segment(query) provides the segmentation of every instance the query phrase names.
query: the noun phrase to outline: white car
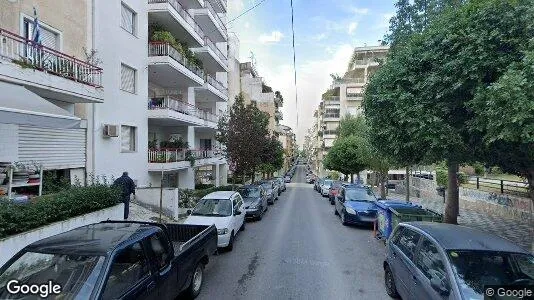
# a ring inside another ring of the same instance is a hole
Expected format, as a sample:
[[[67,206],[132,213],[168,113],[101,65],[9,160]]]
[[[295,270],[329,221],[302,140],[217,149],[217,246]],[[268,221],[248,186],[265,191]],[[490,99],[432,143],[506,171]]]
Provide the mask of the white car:
[[[324,198],[325,197],[329,195],[329,190],[333,182],[333,180],[324,180],[324,181],[321,185],[321,194]]]
[[[215,225],[218,233],[218,247],[222,248],[224,247],[231,251],[232,250],[235,237],[239,230],[245,230],[245,218],[246,212],[243,204],[243,200],[239,193],[235,191],[217,191],[209,194],[199,200],[196,206],[192,211],[188,211],[190,214],[183,224],[206,225]]]

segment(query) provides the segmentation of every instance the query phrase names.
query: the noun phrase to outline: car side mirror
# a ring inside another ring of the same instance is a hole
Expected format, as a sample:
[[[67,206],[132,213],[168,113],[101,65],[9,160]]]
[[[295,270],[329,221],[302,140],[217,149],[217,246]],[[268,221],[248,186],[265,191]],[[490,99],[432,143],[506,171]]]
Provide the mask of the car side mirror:
[[[445,280],[442,280],[435,277],[432,277],[431,281],[430,279],[430,284],[433,289],[441,295],[444,296],[448,296],[450,292],[448,285],[447,285]]]
[[[187,214],[190,215],[191,215],[192,211],[193,210],[187,210]]]
[[[243,213],[241,211],[237,210],[234,212],[234,215],[238,216],[236,215],[240,215]]]

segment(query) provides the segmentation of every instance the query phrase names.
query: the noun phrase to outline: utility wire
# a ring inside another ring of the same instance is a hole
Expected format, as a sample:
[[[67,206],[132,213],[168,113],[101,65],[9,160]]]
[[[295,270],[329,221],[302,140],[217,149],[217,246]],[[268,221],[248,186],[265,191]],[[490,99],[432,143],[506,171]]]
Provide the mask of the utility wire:
[[[298,132],[299,119],[298,106],[298,98],[297,79],[296,60],[295,41],[294,20],[294,15],[293,0],[291,0],[291,17],[292,37],[293,58],[294,70],[294,77],[295,95],[296,115],[296,127],[297,125],[296,131]]]
[[[236,17],[226,23],[228,24],[236,20],[249,12],[265,2],[266,0],[262,0],[250,8],[246,10]]]

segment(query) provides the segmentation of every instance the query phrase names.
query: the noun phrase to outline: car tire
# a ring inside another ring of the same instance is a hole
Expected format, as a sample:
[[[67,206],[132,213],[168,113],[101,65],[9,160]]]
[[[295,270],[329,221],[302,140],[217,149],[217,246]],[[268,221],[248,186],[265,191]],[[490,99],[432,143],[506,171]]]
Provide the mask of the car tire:
[[[340,215],[339,214],[337,210],[336,208],[334,211],[335,216],[336,215]]]
[[[200,262],[195,266],[190,285],[188,288],[187,293],[191,299],[192,299],[196,298],[199,294],[200,293],[203,282],[203,276],[204,264]]]
[[[240,231],[245,231],[246,227],[246,221],[244,220],[241,227],[240,226]]]
[[[348,224],[345,219],[345,214],[343,211],[340,216],[341,216],[341,221],[342,225],[347,226]]]
[[[384,274],[385,286],[387,294],[392,298],[396,299],[400,298],[397,290],[396,287],[393,274],[390,269],[389,266],[386,265],[384,270]]]
[[[261,208],[261,212],[256,219],[256,221],[261,221],[263,216],[264,210],[263,212],[263,208]]]
[[[226,248],[227,251],[231,252],[233,250],[234,238],[234,233],[232,230],[229,242],[227,247]]]

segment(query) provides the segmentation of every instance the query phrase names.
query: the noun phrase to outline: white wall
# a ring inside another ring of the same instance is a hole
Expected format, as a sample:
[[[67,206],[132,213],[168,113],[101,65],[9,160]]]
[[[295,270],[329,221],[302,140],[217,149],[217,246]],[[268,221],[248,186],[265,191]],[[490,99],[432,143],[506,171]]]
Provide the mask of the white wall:
[[[18,125],[12,124],[4,124],[0,123],[0,162],[9,162],[18,161],[18,147],[19,143],[18,130]]]
[[[99,175],[104,174],[117,177],[124,171],[128,171],[131,177],[141,185],[148,183],[147,144],[148,125],[147,112],[148,78],[147,73],[148,60],[147,47],[148,38],[147,9],[147,1],[122,0],[127,5],[137,13],[137,36],[132,35],[120,27],[121,13],[121,1],[96,0],[95,47],[98,51],[99,58],[103,61],[104,103],[96,105],[95,120],[93,132],[95,145],[94,154],[95,159],[93,172]],[[102,137],[102,124],[127,125],[137,127],[137,151],[130,153],[121,152],[121,144],[120,137],[106,138]],[[137,69],[136,88],[136,94],[120,91],[121,62]]]

